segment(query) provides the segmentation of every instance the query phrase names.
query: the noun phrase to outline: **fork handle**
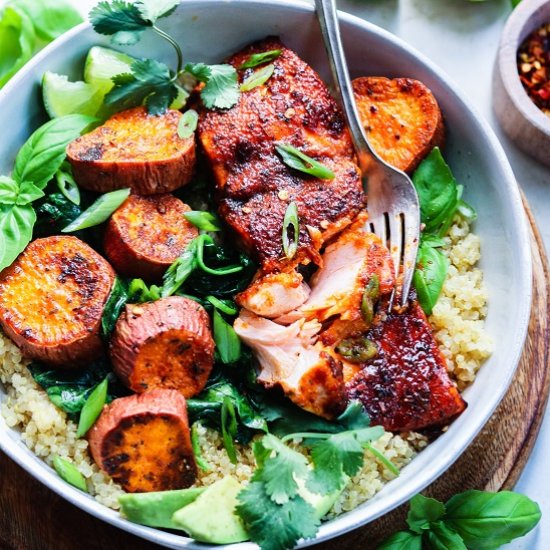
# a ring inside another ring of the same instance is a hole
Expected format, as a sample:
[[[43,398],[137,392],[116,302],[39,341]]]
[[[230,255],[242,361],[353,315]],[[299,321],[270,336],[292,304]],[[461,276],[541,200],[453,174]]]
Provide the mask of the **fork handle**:
[[[329,61],[337,93],[341,101],[356,153],[359,158],[361,169],[376,157],[369,144],[362,125],[356,104],[347,65],[341,37],[335,0],[315,0],[315,6]]]

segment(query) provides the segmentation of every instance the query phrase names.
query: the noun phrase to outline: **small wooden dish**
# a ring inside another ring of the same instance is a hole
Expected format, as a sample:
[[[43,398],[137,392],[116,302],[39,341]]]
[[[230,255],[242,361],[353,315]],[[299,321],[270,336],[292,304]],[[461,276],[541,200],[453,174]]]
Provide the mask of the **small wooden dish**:
[[[516,57],[518,49],[527,36],[545,23],[550,22],[550,0],[523,0],[509,18],[504,28],[495,65],[493,84],[494,107],[495,113],[502,127],[511,140],[523,151],[545,164],[550,166],[550,117],[542,112],[531,100],[521,84],[518,73]]]

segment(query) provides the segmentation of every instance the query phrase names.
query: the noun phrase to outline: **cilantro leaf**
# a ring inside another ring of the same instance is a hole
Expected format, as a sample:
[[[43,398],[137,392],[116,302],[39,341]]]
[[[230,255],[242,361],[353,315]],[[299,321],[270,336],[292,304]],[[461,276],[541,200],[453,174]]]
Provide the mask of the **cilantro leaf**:
[[[291,449],[282,443],[279,439],[269,433],[262,440],[263,447],[272,451],[275,455],[263,459],[263,467],[256,472],[254,479],[264,482],[265,490],[272,500],[278,504],[284,504],[296,495],[298,491],[298,486],[294,477],[305,479],[309,476],[308,466],[308,462],[305,456],[298,452]]]
[[[189,73],[201,82],[205,83],[204,87],[201,91],[201,98],[205,106],[210,109],[214,108],[223,109],[228,109],[232,107],[238,102],[240,94],[238,83],[238,75],[236,69],[230,65],[225,64],[219,65],[207,65],[203,63],[198,63],[194,64],[188,63],[185,67],[185,71]]]
[[[178,92],[170,71],[166,65],[157,61],[149,59],[135,61],[131,66],[132,73],[119,74],[113,78],[114,88],[105,96],[105,104],[114,106],[118,110],[131,108],[145,103],[150,114],[156,115],[163,114],[176,97]]]
[[[102,1],[97,4],[89,13],[89,18],[95,31],[100,34],[109,35],[114,35],[122,31],[127,32],[132,32],[140,34],[145,28],[153,26],[151,22],[144,19],[141,12],[136,4],[122,0],[112,0],[112,2]]]
[[[272,500],[266,490],[264,483],[253,481],[236,497],[240,503],[236,508],[238,515],[243,519],[252,540],[261,546],[262,550],[286,550],[295,546],[298,540],[302,538],[312,538],[316,535],[320,521],[316,516],[314,508],[301,497],[297,495],[281,506]]]
[[[155,23],[158,18],[166,17],[172,14],[180,3],[180,0],[140,0],[135,4],[145,20]]]

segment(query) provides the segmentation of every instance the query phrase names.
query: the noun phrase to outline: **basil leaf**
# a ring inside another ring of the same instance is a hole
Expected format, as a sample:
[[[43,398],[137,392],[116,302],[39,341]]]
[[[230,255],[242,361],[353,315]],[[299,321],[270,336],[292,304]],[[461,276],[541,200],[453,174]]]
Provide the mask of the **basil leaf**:
[[[18,183],[11,178],[6,176],[0,176],[0,204],[11,205],[16,203],[19,191],[19,187]]]
[[[22,12],[8,5],[2,12],[0,22],[0,88],[28,61],[30,60],[33,54],[35,45],[35,31],[31,20]]]
[[[213,332],[215,344],[222,363],[229,364],[236,362],[240,358],[241,352],[241,341],[231,325],[225,321],[217,309],[214,309],[213,314]]]
[[[416,494],[410,501],[410,509],[407,518],[407,523],[412,531],[420,534],[425,530],[430,529],[431,524],[441,518],[445,512],[445,505],[436,499],[426,497],[420,494]]]
[[[178,124],[178,136],[182,139],[186,139],[191,137],[194,133],[197,127],[198,119],[198,114],[195,110],[191,109],[183,114]]]
[[[447,527],[443,522],[439,521],[433,524],[430,531],[426,534],[430,550],[446,550],[450,549],[455,550],[468,550],[461,536]]]
[[[377,550],[422,550],[422,536],[418,534],[408,531],[402,531],[397,533],[396,533],[387,539],[377,547]]]
[[[64,0],[51,0],[47,1],[27,0],[16,0],[10,4],[15,7],[19,11],[23,11],[31,20],[37,35],[39,39],[49,43],[65,32],[84,21],[78,11],[68,2]]]
[[[331,180],[335,178],[335,173],[317,161],[313,159],[291,145],[278,142],[275,146],[276,150],[286,165],[292,168],[321,179]]]
[[[79,188],[71,174],[60,169],[56,174],[56,178],[57,184],[59,190],[62,194],[64,196],[75,205],[79,206],[81,200]]]
[[[209,212],[203,211],[191,211],[184,213],[185,219],[199,229],[205,231],[213,232],[217,232],[221,230],[221,223],[219,219],[216,215]]]
[[[20,184],[19,189],[19,193],[15,204],[22,206],[28,204],[45,196],[44,192],[29,181],[25,181]]]
[[[93,204],[71,223],[61,231],[65,233],[72,232],[92,227],[100,224],[106,221],[122,204],[126,200],[130,193],[130,189],[122,189],[103,194]]]
[[[34,224],[36,220],[36,214],[31,205],[8,205],[0,204],[0,270],[12,264],[17,257],[25,248],[32,238],[32,232]]]
[[[298,247],[299,233],[299,221],[297,207],[295,202],[291,202],[286,209],[283,222],[282,237],[283,250],[287,258],[291,259],[295,256]]]
[[[108,338],[112,332],[123,308],[129,299],[128,292],[126,286],[120,278],[116,277],[108,299],[104,307],[101,322],[102,334],[104,338]]]
[[[419,302],[424,311],[427,315],[431,315],[434,307],[440,295],[447,275],[449,264],[448,258],[441,252],[429,244],[421,242],[418,252],[416,269],[413,278],[413,282],[417,292]]]
[[[87,399],[81,411],[76,435],[77,439],[83,437],[93,425],[101,413],[106,402],[108,386],[108,378],[106,377],[101,383],[96,386]]]
[[[452,497],[446,504],[447,512],[444,518],[445,525],[457,532],[462,538],[467,547],[479,550],[489,550],[498,548],[514,539],[525,535],[535,527],[541,518],[541,512],[539,506],[526,496],[514,492],[504,491],[497,493],[470,490]]]
[[[245,79],[242,83],[240,87],[240,92],[246,92],[264,84],[273,74],[275,67],[273,64],[271,64],[253,73]]]
[[[238,67],[240,70],[249,68],[253,68],[262,64],[270,62],[279,57],[282,52],[281,48],[260,53],[252,54],[243,64]]]
[[[434,232],[445,233],[445,227],[450,225],[458,204],[459,192],[457,183],[449,167],[445,162],[438,147],[435,147],[421,163],[414,173],[412,179],[418,194],[421,211],[421,220],[425,225],[425,232]]]
[[[73,464],[57,455],[53,456],[53,466],[59,477],[71,485],[85,492],[88,492],[85,478]]]
[[[66,148],[69,143],[81,135],[96,119],[88,116],[75,114],[61,117],[49,121],[34,132],[20,150],[16,157],[14,170],[12,176],[17,182],[30,181],[40,189],[44,188],[60,168],[66,156]]]

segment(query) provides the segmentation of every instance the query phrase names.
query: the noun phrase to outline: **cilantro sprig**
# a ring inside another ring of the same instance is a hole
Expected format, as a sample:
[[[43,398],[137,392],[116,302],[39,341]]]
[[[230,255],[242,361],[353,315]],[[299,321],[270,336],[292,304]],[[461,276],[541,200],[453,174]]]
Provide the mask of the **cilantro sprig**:
[[[250,483],[238,496],[239,503],[236,510],[245,523],[251,538],[264,550],[284,550],[292,547],[301,539],[313,538],[317,532],[321,519],[307,499],[307,492],[323,495],[327,495],[343,489],[349,478],[357,473],[363,465],[365,449],[369,448],[370,443],[383,435],[384,431],[381,427],[371,427],[369,418],[359,403],[352,402],[334,425],[340,431],[335,433],[332,429],[325,432],[317,431],[288,434],[281,438],[269,433],[253,444],[257,467]],[[307,456],[289,447],[286,442],[300,439],[303,446],[310,449],[311,463]],[[383,464],[387,466],[388,460],[384,457]]]
[[[173,46],[177,57],[177,65],[175,70],[160,62],[148,59],[137,60],[131,65],[129,73],[117,75],[113,78],[114,88],[105,96],[105,104],[112,106],[119,110],[145,104],[149,113],[156,115],[164,113],[182,90],[180,79],[186,72],[205,84],[201,92],[201,97],[205,106],[211,108],[227,109],[233,107],[239,99],[238,79],[236,69],[230,65],[206,65],[202,63],[184,65],[182,50],[176,40],[158,26],[157,21],[172,14],[179,4],[179,0],[143,0],[133,3],[122,0],[101,1],[90,12],[89,17],[96,32],[112,36],[112,41],[120,45],[132,45],[138,42],[146,30],[150,29]]]

